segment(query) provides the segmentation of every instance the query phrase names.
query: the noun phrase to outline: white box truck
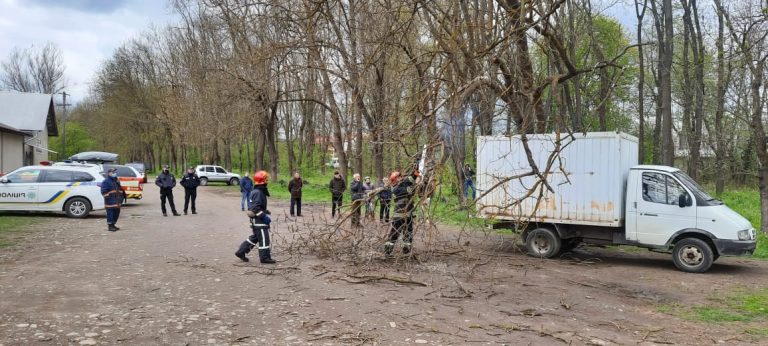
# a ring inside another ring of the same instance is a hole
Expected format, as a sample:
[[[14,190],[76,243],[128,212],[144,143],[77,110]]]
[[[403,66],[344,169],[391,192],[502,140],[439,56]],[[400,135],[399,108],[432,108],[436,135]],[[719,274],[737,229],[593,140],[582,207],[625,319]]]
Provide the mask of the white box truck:
[[[671,253],[676,267],[685,272],[706,272],[720,256],[751,255],[756,247],[756,232],[749,221],[706,193],[694,180],[676,168],[664,166],[638,165],[638,138],[622,133],[598,132],[584,134],[541,134],[522,136],[482,136],[477,138],[477,189],[480,194],[476,204],[480,216],[494,221],[497,227],[510,227],[521,231],[528,253],[535,256],[552,257],[581,243],[612,245],[632,245]]]

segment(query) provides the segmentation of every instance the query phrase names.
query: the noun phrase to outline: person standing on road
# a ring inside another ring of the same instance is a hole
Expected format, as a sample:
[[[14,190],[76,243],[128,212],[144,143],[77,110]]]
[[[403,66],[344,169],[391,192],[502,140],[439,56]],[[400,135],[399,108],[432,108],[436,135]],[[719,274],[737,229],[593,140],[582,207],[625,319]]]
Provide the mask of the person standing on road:
[[[258,246],[260,262],[266,264],[272,264],[276,262],[271,256],[270,226],[271,220],[269,216],[270,212],[267,208],[267,198],[269,194],[267,187],[267,180],[268,174],[264,171],[259,171],[254,174],[254,188],[249,197],[248,204],[248,215],[250,219],[252,234],[240,246],[235,255],[245,262],[249,262],[247,255],[254,247]]]
[[[375,210],[373,197],[372,193],[374,189],[374,187],[369,176],[364,177],[363,189],[365,208],[365,219],[369,219],[374,220],[374,214]]]
[[[191,200],[191,210],[192,214],[196,214],[196,204],[195,204],[197,192],[197,188],[200,184],[200,180],[192,167],[189,167],[186,173],[182,179],[181,178],[180,184],[185,188],[184,209],[184,215],[187,215],[188,208]]]
[[[246,171],[243,177],[240,181],[241,201],[241,211],[245,211],[248,200],[250,194],[253,189],[253,182],[250,177],[248,171]]]
[[[475,171],[471,168],[469,164],[465,164],[463,171],[464,179],[464,194],[465,198],[468,198],[470,187],[472,190],[472,200],[476,199],[476,192],[474,182]]]
[[[386,256],[390,256],[394,248],[395,243],[401,234],[403,235],[403,254],[411,254],[413,235],[413,213],[415,205],[413,200],[417,185],[417,180],[420,174],[416,169],[413,174],[405,178],[397,171],[391,173],[390,177],[390,181],[393,187],[392,192],[395,202],[394,212],[392,225],[384,251]]]
[[[390,213],[391,191],[391,187],[389,183],[387,178],[383,178],[378,187],[380,190],[378,194],[380,204],[379,217],[380,222],[385,223],[389,222]]]
[[[292,180],[289,182],[288,187],[291,196],[290,203],[290,214],[292,217],[295,216],[301,217],[301,203],[303,182],[300,176],[299,172],[295,172]]]
[[[362,227],[360,222],[361,210],[365,197],[363,185],[360,174],[358,173],[354,173],[353,180],[350,185],[351,198],[352,202],[352,217],[351,222],[353,227]]]
[[[173,197],[172,189],[176,186],[176,180],[174,175],[170,173],[168,165],[162,165],[162,173],[156,178],[155,183],[160,189],[161,208],[163,216],[167,216],[166,208],[165,204],[167,199],[171,209],[174,216],[180,216],[180,214],[176,211],[174,202]]]
[[[108,171],[107,177],[101,184],[101,192],[104,198],[104,202],[106,211],[106,215],[108,230],[112,232],[119,230],[119,228],[115,225],[119,218],[121,204],[123,200],[123,192],[117,176],[117,168],[110,168]]]
[[[340,175],[339,171],[335,171],[334,175],[329,184],[329,188],[332,195],[332,217],[335,217],[337,209],[341,215],[341,210],[343,198],[343,195],[346,189],[346,184],[344,180]]]

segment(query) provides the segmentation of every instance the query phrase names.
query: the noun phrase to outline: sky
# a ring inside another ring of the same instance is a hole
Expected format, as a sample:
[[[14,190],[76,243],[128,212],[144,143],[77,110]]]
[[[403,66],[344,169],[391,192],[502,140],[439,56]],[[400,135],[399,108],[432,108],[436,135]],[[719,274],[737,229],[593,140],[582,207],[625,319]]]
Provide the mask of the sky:
[[[161,27],[175,19],[165,0],[0,0],[0,60],[5,60],[14,47],[27,48],[33,45],[39,47],[51,41],[60,48],[66,68],[65,74],[68,82],[65,91],[72,95],[71,100],[75,103],[87,96],[91,82],[101,64],[112,56],[113,51],[125,42],[147,30],[153,25]]]
[[[177,18],[168,7],[166,0],[0,0],[0,60],[5,60],[14,47],[27,48],[33,45],[42,46],[49,42],[53,42],[62,50],[67,84],[65,91],[71,95],[70,101],[74,104],[88,96],[90,84],[101,64],[112,56],[113,51],[127,41],[148,30],[151,26],[162,27],[172,22]],[[593,5],[596,10],[616,18],[623,24],[627,32],[633,32],[635,19],[631,0],[596,0]]]

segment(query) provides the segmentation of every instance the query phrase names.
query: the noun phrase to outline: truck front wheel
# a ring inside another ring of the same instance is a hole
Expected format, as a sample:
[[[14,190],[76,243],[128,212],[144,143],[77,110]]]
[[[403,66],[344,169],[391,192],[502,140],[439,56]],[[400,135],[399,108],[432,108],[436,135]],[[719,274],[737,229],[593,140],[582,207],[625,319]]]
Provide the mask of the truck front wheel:
[[[675,266],[681,271],[693,273],[702,273],[709,270],[714,260],[713,252],[710,246],[703,240],[695,238],[686,238],[677,242],[674,247],[672,254]]]
[[[532,256],[550,258],[556,255],[560,252],[562,242],[558,235],[552,230],[545,228],[538,228],[528,232],[525,243],[528,253]]]

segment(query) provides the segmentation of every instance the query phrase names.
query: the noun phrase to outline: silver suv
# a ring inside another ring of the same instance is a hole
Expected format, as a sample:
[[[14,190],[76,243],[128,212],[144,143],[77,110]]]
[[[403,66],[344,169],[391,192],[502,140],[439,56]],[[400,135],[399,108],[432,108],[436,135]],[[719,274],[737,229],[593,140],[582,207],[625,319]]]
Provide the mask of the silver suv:
[[[210,182],[225,182],[229,185],[239,185],[240,175],[226,171],[225,169],[219,166],[209,165],[199,165],[195,167],[196,173],[200,179],[200,185],[206,185]]]

